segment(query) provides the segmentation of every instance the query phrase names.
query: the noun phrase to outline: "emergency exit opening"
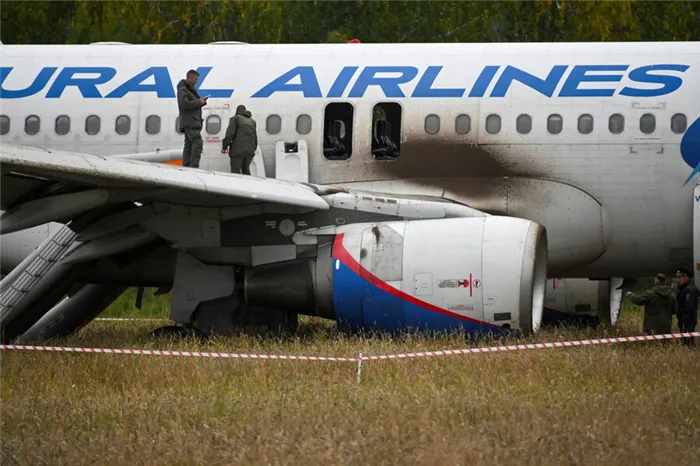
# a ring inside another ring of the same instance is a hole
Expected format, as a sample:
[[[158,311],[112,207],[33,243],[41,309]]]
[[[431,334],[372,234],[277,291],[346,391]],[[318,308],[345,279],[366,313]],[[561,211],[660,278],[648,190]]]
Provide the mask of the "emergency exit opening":
[[[393,160],[399,157],[400,153],[401,127],[402,108],[398,103],[392,102],[386,102],[375,105],[373,111],[372,136],[372,153],[375,159],[380,160]]]
[[[323,148],[324,156],[329,160],[346,160],[350,158],[352,154],[353,121],[354,109],[352,105],[348,103],[331,103],[326,106],[324,117],[324,137]]]

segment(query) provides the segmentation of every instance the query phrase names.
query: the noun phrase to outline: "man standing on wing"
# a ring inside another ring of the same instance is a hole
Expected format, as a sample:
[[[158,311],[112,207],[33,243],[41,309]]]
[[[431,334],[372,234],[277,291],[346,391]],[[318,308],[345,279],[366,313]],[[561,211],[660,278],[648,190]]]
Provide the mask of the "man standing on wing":
[[[254,155],[258,144],[257,139],[256,123],[251,114],[244,105],[239,105],[234,116],[230,118],[227,130],[224,138],[222,142],[222,153],[229,153],[231,168],[231,173],[237,173],[250,175],[249,167]]]
[[[206,105],[208,97],[201,98],[196,90],[195,86],[199,78],[199,73],[195,70],[188,70],[186,78],[180,81],[177,86],[177,99],[179,111],[179,130],[185,134],[185,138],[183,154],[183,166],[189,167],[198,168],[200,161],[203,148],[203,143],[201,134],[202,126],[202,108]]]

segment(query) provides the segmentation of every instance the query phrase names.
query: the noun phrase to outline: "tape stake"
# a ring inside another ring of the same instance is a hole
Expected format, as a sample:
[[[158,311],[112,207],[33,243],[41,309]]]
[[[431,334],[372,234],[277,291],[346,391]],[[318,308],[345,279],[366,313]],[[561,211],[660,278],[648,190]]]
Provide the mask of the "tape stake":
[[[361,351],[358,358],[357,359],[357,376],[356,374],[357,383],[360,384],[361,382],[361,373],[362,369],[363,355]]]

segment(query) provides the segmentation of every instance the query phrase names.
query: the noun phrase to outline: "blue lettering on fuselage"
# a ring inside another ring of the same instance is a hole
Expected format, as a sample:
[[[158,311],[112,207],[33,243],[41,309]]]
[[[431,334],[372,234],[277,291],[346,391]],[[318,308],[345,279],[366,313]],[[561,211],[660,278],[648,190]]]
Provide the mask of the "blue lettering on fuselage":
[[[657,97],[675,92],[684,84],[681,75],[690,68],[684,64],[652,64],[630,69],[630,65],[620,64],[599,65],[554,65],[546,72],[533,73],[512,65],[485,65],[471,84],[459,82],[457,87],[443,87],[435,85],[444,69],[439,65],[430,65],[421,70],[414,66],[343,66],[326,88],[322,87],[313,66],[297,66],[273,79],[252,94],[253,98],[270,98],[279,95],[299,95],[305,98],[363,98],[367,92],[380,92],[383,97],[392,99],[411,98],[465,98],[504,98],[516,82],[518,87],[533,94],[549,98],[566,97]],[[14,67],[0,67],[0,99],[18,99],[37,95],[48,88],[44,97],[52,99],[61,98],[69,87],[77,88],[83,98],[121,98],[134,94],[148,93],[162,99],[172,99],[177,96],[170,71],[164,66],[150,67],[126,79],[115,82],[118,71],[112,67],[43,67],[29,84],[23,83],[13,89],[8,89],[5,82],[12,73],[17,73]],[[234,89],[202,89],[203,83],[213,68],[209,66],[197,67],[201,77],[196,88],[214,98],[230,98]],[[626,76],[628,85],[620,84]]]
[[[564,84],[559,94],[560,97],[608,97],[613,96],[615,92],[615,88],[601,89],[579,89],[579,85],[583,82],[618,82],[622,80],[624,74],[587,75],[588,71],[595,72],[612,71],[621,72],[626,71],[630,65],[577,65],[572,70]]]
[[[151,67],[138,74],[121,85],[108,94],[105,98],[121,98],[132,92],[155,92],[158,98],[174,98],[175,94],[167,67]],[[153,84],[144,84],[143,82],[153,77]]]
[[[65,67],[59,74],[47,93],[46,98],[60,98],[64,90],[69,86],[74,86],[78,88],[84,98],[101,98],[102,96],[97,88],[97,85],[106,83],[112,79],[116,74],[116,69],[109,67]],[[75,77],[76,73],[78,75],[98,75],[90,77]]]
[[[559,82],[567,69],[567,65],[558,65],[553,67],[546,78],[542,79],[538,77],[512,66],[508,65],[505,69],[496,83],[490,95],[492,97],[504,97],[513,81],[517,81],[538,92],[548,97],[552,96]]]
[[[318,98],[322,97],[320,87],[313,67],[309,66],[297,66],[271,82],[251,96],[254,98],[265,98],[269,97],[276,92],[292,92],[301,91],[304,97],[309,97]],[[292,84],[288,82],[299,77],[299,83]]]
[[[27,87],[23,89],[9,90],[4,88],[4,83],[6,79],[12,71],[14,67],[2,67],[0,70],[0,99],[11,99],[28,97],[36,94],[45,88],[48,82],[58,68],[56,67],[46,67],[41,70],[31,84]]]
[[[392,98],[401,98],[405,96],[399,85],[412,81],[417,75],[419,70],[415,67],[409,66],[367,66],[363,70],[349,93],[348,97],[353,98],[362,98],[369,86],[377,86],[381,88],[385,97]],[[378,77],[377,74],[397,74],[400,76],[384,77]]]
[[[52,84],[44,97],[53,99],[60,98],[68,87],[76,87],[83,98],[122,98],[131,93],[153,93],[159,98],[175,98],[176,94],[168,68],[163,66],[157,66],[148,68],[127,80],[106,95],[101,93],[97,86],[112,82],[118,71],[112,67],[66,67],[61,70]],[[6,89],[4,84],[6,79],[14,69],[13,67],[0,67],[0,99],[13,99],[29,97],[37,94],[44,89],[58,68],[54,67],[45,67],[39,72],[30,85],[22,89]],[[228,98],[233,94],[234,89],[201,89],[203,84],[212,67],[198,67],[200,78],[196,86],[200,93],[216,98]],[[153,83],[144,83],[151,79]]]
[[[620,95],[632,97],[654,97],[671,93],[681,87],[683,80],[677,76],[651,74],[651,72],[658,71],[674,71],[685,72],[689,67],[688,65],[672,64],[659,64],[645,66],[632,70],[629,74],[629,78],[633,81],[643,83],[662,84],[663,87],[656,89],[639,89],[628,87],[623,88],[620,92]]]
[[[636,97],[656,97],[674,92],[684,83],[680,76],[656,74],[657,71],[685,72],[690,66],[678,64],[665,64],[644,66],[630,70],[627,76],[630,81],[645,84],[656,84],[661,86],[652,89],[627,86],[620,90],[614,86],[594,89],[579,87],[585,83],[619,83],[630,65],[554,65],[544,78],[513,66],[488,65],[483,68],[468,94],[470,98],[481,98],[487,96],[487,91],[497,74],[502,70],[488,97],[501,98],[506,96],[512,85],[516,81],[538,94],[550,98],[555,97],[555,91],[569,69],[569,73],[556,97],[611,97],[617,95]],[[378,87],[385,98],[404,98],[406,93],[402,86],[410,83],[420,76],[410,98],[462,98],[468,88],[433,88],[443,66],[428,66],[422,73],[414,66],[367,66],[362,69],[356,81],[347,94],[347,98],[363,98],[370,87]],[[280,92],[301,92],[304,97],[322,97],[322,90],[313,67],[298,66],[271,81],[251,96],[257,98],[269,98]],[[342,98],[352,78],[360,67],[347,65],[341,70],[327,94],[326,98]],[[299,83],[290,84],[291,79],[299,78]],[[592,74],[606,72],[608,74]]]

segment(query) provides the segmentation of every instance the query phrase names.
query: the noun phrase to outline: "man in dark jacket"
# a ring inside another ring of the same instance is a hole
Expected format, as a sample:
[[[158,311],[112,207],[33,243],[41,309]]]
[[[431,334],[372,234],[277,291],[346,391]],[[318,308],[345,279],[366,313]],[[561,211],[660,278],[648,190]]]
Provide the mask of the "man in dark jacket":
[[[637,305],[644,305],[643,332],[648,335],[655,334],[666,334],[671,333],[672,321],[672,317],[675,306],[675,302],[669,286],[666,286],[666,276],[663,274],[658,274],[655,278],[655,286],[648,290],[639,294],[628,292],[627,295],[631,302]]]
[[[185,140],[183,154],[183,166],[198,168],[200,162],[203,145],[201,134],[202,126],[202,112],[201,108],[206,105],[208,97],[201,98],[196,90],[195,86],[199,78],[199,72],[190,69],[187,73],[186,78],[180,81],[177,86],[177,97],[179,112],[179,130],[185,134]]]
[[[697,324],[698,314],[698,298],[700,295],[700,290],[690,280],[690,273],[686,268],[679,267],[677,273],[679,284],[677,294],[677,304],[676,311],[679,328],[681,332],[694,332]],[[695,340],[692,336],[688,338],[683,338],[683,344],[690,346],[695,346]]]
[[[239,173],[250,175],[249,167],[254,155],[258,144],[257,140],[256,123],[251,114],[244,105],[239,105],[234,116],[230,118],[227,130],[224,138],[222,142],[222,153],[228,153],[230,160],[232,173]]]

